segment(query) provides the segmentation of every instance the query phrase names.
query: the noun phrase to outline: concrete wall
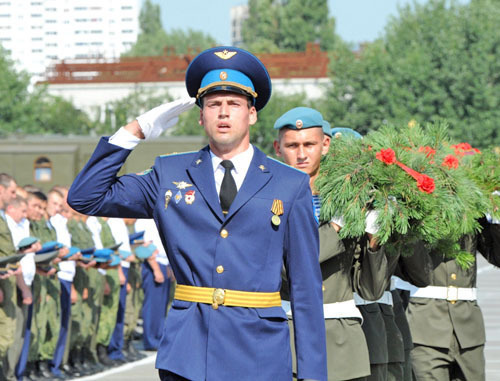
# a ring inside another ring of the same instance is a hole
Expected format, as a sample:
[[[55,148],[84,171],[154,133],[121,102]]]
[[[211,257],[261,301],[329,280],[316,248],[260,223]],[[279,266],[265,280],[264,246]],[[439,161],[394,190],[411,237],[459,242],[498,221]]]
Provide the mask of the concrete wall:
[[[181,97],[188,96],[184,81],[179,81],[175,82],[158,82],[130,83],[88,83],[66,84],[48,84],[48,93],[59,96],[72,102],[78,108],[83,110],[92,115],[104,109],[107,103],[121,99],[140,88],[160,92],[167,90],[169,94],[175,99]],[[326,87],[331,81],[327,78],[296,78],[292,79],[276,79],[272,81],[273,89],[273,93],[279,93],[287,95],[304,92],[308,99],[316,99],[324,96]]]

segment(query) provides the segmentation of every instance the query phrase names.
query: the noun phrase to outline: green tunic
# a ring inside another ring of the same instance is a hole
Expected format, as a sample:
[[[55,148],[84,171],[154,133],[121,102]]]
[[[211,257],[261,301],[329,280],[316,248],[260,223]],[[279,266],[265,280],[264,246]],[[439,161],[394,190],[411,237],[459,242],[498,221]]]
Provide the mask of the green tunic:
[[[6,279],[0,280],[0,288],[3,293],[3,301],[0,305],[0,358],[4,358],[7,352],[7,349],[14,343],[14,335],[16,324],[16,300],[17,296],[16,289],[16,283],[15,276],[12,276]],[[6,221],[1,214],[0,217],[0,256],[7,256],[15,254],[15,248],[13,243],[11,234]]]
[[[414,361],[414,366],[417,376],[422,375],[427,376],[427,365],[432,363],[433,359],[428,357],[428,353],[432,350],[446,349],[458,345],[457,349],[452,357],[452,361],[460,361],[462,371],[467,379],[479,380],[484,379],[484,359],[483,352],[485,340],[485,328],[482,314],[477,302],[460,300],[455,302],[441,299],[411,297],[407,311],[407,315],[412,337],[416,347],[414,351],[419,353],[419,346],[426,346],[430,350],[420,356],[418,361]],[[469,288],[476,287],[477,271],[477,262],[467,269],[460,268],[456,261],[434,251],[430,256],[432,260],[432,286]],[[475,255],[478,250],[489,263],[500,266],[500,224],[489,224],[482,220],[483,229],[480,234],[464,236],[459,242],[462,249]],[[461,361],[460,356],[469,356],[468,361],[465,357]],[[472,357],[475,352],[479,352],[476,356]]]
[[[333,227],[327,223],[323,223],[319,228],[320,246],[320,254],[319,258],[323,282],[323,304],[342,302],[353,299],[353,270],[354,256],[358,258],[359,269],[356,280],[364,292],[364,287],[371,287],[374,277],[373,272],[386,272],[386,261],[383,249],[373,252],[369,250],[365,239],[357,240],[341,239]],[[361,321],[356,318],[333,318],[325,320],[327,347],[328,373],[328,380],[350,380],[360,378],[370,374],[370,366],[368,350],[364,334],[361,328]],[[289,300],[287,283],[283,280],[282,296],[283,300]],[[293,326],[290,321],[291,343],[294,348],[293,331]],[[296,360],[293,356],[294,373],[296,370]],[[382,292],[384,287],[379,287]]]

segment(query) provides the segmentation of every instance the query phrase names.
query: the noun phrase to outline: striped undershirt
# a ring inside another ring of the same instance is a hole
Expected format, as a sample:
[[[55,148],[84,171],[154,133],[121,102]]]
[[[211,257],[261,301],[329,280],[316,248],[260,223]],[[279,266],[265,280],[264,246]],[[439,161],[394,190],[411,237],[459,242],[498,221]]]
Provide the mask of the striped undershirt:
[[[316,221],[319,225],[320,214],[321,202],[320,196],[318,195],[312,195],[312,199],[314,216],[316,220]]]

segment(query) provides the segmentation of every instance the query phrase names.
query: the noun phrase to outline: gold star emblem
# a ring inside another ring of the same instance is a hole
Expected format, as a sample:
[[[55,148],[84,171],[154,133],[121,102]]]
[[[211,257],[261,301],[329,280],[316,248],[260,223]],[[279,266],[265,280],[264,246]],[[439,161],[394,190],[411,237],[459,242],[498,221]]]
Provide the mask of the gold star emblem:
[[[259,168],[263,171],[267,168],[263,165],[260,165]]]

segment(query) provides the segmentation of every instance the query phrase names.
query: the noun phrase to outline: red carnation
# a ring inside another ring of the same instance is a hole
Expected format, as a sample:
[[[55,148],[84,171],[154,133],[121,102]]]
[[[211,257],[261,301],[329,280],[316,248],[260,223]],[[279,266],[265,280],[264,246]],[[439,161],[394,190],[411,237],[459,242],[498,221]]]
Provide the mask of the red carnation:
[[[422,174],[417,181],[417,185],[420,190],[429,194],[433,192],[435,188],[435,184],[433,179],[428,176],[424,174]]]
[[[450,154],[445,157],[442,163],[442,166],[445,166],[449,168],[450,169],[454,169],[458,168],[459,162],[458,158]]]
[[[422,146],[424,147],[419,147],[418,151],[420,152],[424,152],[425,153],[427,158],[429,158],[434,157],[434,156],[436,152],[434,149],[428,146]]]
[[[376,154],[376,158],[386,164],[390,165],[396,163],[396,159],[395,152],[390,148],[387,149],[382,149]]]

